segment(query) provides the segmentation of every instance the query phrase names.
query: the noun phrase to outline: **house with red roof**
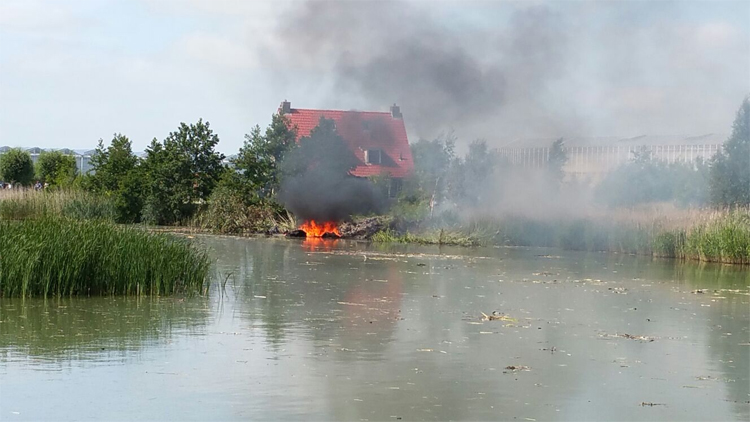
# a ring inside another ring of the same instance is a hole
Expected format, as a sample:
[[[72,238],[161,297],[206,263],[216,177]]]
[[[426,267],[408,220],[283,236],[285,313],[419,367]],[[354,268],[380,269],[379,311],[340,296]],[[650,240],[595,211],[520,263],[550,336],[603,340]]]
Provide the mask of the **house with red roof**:
[[[411,152],[400,108],[394,104],[388,112],[354,111],[307,109],[291,108],[291,102],[283,101],[278,111],[289,119],[290,125],[297,129],[297,141],[309,135],[318,124],[321,117],[332,120],[338,134],[360,162],[350,173],[354,176],[365,177],[388,175],[392,179],[391,193],[395,194],[400,188],[402,179],[412,173],[414,166]]]

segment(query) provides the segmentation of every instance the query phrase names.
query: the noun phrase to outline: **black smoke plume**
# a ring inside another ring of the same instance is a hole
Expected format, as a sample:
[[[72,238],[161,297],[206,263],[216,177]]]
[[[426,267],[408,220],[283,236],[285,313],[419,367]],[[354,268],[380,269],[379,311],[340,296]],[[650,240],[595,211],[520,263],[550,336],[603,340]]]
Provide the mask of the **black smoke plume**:
[[[307,1],[296,7],[281,19],[276,35],[278,40],[276,54],[286,61],[293,57],[295,65],[285,67],[292,72],[297,72],[300,66],[323,67],[326,75],[333,78],[334,96],[359,96],[370,108],[379,109],[396,101],[405,111],[409,128],[422,138],[431,137],[451,127],[484,126],[489,117],[496,119],[499,112],[510,102],[516,107],[536,108],[539,92],[544,91],[545,83],[561,73],[565,39],[562,26],[555,13],[544,7],[529,8],[512,13],[507,31],[496,28],[454,27],[450,28],[423,8],[403,1]],[[547,124],[554,117],[545,117],[534,122],[535,126]]]
[[[283,175],[279,197],[280,202],[295,215],[303,220],[330,221],[338,222],[350,219],[351,215],[383,212],[387,200],[381,190],[376,188],[371,181],[349,175],[349,171],[356,167],[359,162],[342,138],[336,132],[334,122],[321,117],[319,124],[311,133],[309,137],[302,137],[297,147],[286,155],[281,165]]]

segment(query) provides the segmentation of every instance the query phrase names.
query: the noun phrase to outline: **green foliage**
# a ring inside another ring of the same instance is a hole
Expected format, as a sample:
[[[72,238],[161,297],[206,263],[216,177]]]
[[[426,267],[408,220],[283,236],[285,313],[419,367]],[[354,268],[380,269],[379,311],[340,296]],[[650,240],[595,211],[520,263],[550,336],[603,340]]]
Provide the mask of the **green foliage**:
[[[122,223],[131,223],[139,221],[144,200],[143,195],[143,175],[139,159],[132,151],[131,141],[125,136],[120,134],[115,134],[109,146],[105,148],[102,139],[91,159],[92,173],[83,179],[83,188],[93,192],[113,199],[116,209],[116,221]]]
[[[296,146],[296,131],[289,128],[288,118],[280,114],[273,114],[271,123],[263,134],[257,125],[245,137],[245,141],[238,154],[232,161],[236,171],[231,178],[225,180],[229,182],[228,186],[242,194],[243,201],[248,204],[272,200],[279,188],[281,177],[281,164],[286,154]]]
[[[712,161],[710,174],[711,200],[714,204],[722,206],[745,206],[750,205],[750,97],[746,97],[739,109],[734,122],[731,136],[724,144],[722,150],[718,152]]]
[[[441,214],[449,209],[480,206],[489,203],[501,194],[502,185],[496,182],[506,172],[510,170],[507,161],[494,150],[490,149],[485,140],[476,140],[471,143],[465,157],[459,157],[454,153],[455,137],[450,133],[429,141],[421,140],[412,146],[415,170],[413,175],[404,181],[404,187],[399,198],[400,202],[408,202],[412,204],[423,203],[431,210],[430,215],[435,218],[434,206],[441,206]]]
[[[142,167],[146,193],[141,217],[145,222],[153,224],[174,224],[185,220],[193,214],[198,204],[206,202],[226,170],[222,163],[224,156],[214,150],[220,139],[210,128],[210,123],[200,120],[195,124],[188,125],[182,122],[177,132],[171,132],[162,144],[154,139],[146,151],[147,155]]]
[[[37,179],[43,183],[47,183],[51,186],[68,187],[72,186],[74,180],[77,172],[75,157],[58,151],[42,151],[39,156],[36,163],[36,171]]]
[[[18,148],[13,148],[0,155],[0,180],[14,184],[19,184],[27,186],[32,183],[34,176],[34,169],[33,162],[29,153]]]
[[[270,206],[256,205],[248,205],[244,202],[244,198],[236,192],[220,186],[215,190],[210,199],[206,211],[200,214],[197,219],[200,227],[220,234],[237,234],[241,233],[265,231],[271,228],[275,223],[274,219],[275,211]]]
[[[321,117],[317,126],[311,131],[310,135],[301,138],[297,147],[288,151],[282,164],[282,177],[295,177],[305,174],[324,172],[331,175],[344,176],[357,166],[359,161],[349,149],[345,142],[337,133],[334,121]]]
[[[733,211],[686,230],[678,231],[676,235],[685,240],[677,244],[675,256],[680,258],[739,264],[750,264],[750,210],[737,209]]]
[[[207,255],[190,244],[164,234],[157,234],[101,222],[85,222],[59,219],[26,220],[19,222],[0,222],[0,256],[4,257],[0,263],[0,297],[30,297],[112,295],[162,295],[204,293],[210,263]]]
[[[465,246],[479,246],[485,244],[484,239],[478,237],[472,233],[466,233],[456,230],[438,229],[417,233],[412,233],[408,232],[400,234],[390,229],[386,229],[378,232],[373,235],[371,240],[374,242],[385,243],[405,243],[428,244],[442,245]]]
[[[709,193],[708,182],[708,168],[701,160],[694,163],[684,163],[680,162],[668,163],[651,159],[649,150],[634,151],[634,157],[632,161],[621,166],[606,175],[600,184],[596,187],[595,194],[598,201],[610,206],[623,206],[630,207],[641,204],[660,202],[674,202],[681,206],[696,205],[702,205],[707,201]]]
[[[447,133],[431,141],[421,140],[411,146],[414,163],[414,176],[410,183],[405,184],[404,195],[409,196],[413,199],[425,199],[435,201],[439,201],[446,197],[450,189],[449,176],[451,172],[451,167],[456,161],[455,148],[456,137],[451,133]]]
[[[35,219],[58,216],[64,216],[76,219],[87,220],[99,220],[114,221],[116,217],[116,210],[112,198],[78,190],[54,190],[52,191],[10,191],[6,192],[0,191],[0,220],[12,220]]]

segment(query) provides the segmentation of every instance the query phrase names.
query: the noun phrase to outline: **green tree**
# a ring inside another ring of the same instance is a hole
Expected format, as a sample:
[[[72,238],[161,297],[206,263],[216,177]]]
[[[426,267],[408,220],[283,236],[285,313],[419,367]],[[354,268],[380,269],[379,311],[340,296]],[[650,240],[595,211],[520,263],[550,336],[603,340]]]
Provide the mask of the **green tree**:
[[[435,201],[442,200],[450,189],[448,181],[452,166],[456,164],[455,145],[456,139],[452,132],[441,136],[431,141],[421,140],[411,146],[414,163],[414,180],[416,185],[409,183],[417,189],[419,195],[424,199]],[[407,195],[413,196],[414,192],[406,192]]]
[[[311,131],[310,135],[300,139],[298,147],[291,149],[286,155],[281,167],[282,171],[282,178],[298,176],[311,170],[323,171],[333,175],[346,175],[358,165],[359,161],[336,131],[334,120],[321,118],[318,125]]]
[[[219,142],[219,138],[210,128],[210,124],[199,119],[198,123],[189,125],[181,123],[178,131],[170,133],[164,142],[164,148],[172,159],[180,164],[176,167],[180,170],[181,182],[191,186],[190,192],[188,196],[188,201],[207,200],[220,178],[224,169],[223,161],[226,156],[214,150]]]
[[[34,167],[33,162],[29,153],[19,148],[13,148],[0,155],[0,177],[3,181],[27,186],[32,183],[34,176]]]
[[[724,144],[721,150],[714,156],[710,165],[710,192],[711,200],[714,204],[722,206],[745,206],[750,205],[750,97],[746,97],[738,111],[733,126],[732,134]]]
[[[265,201],[272,199],[279,188],[281,177],[281,164],[286,154],[296,146],[296,131],[290,128],[288,118],[279,114],[274,114],[271,123],[263,134],[257,125],[245,137],[245,141],[238,154],[232,161],[236,172],[230,174],[236,174],[236,185],[235,189],[241,193],[246,203],[254,203],[258,200]]]
[[[494,185],[492,177],[498,168],[500,158],[495,151],[489,149],[485,140],[475,140],[469,146],[469,150],[463,160],[455,166],[460,169],[459,176],[462,182],[460,186],[460,191],[457,191],[457,200],[466,201],[474,205],[478,204],[484,200],[490,195],[498,195],[499,193]]]
[[[209,122],[204,123],[201,118],[195,125],[182,123],[176,132],[171,132],[161,144],[155,138],[147,149],[143,169],[143,175],[146,181],[146,199],[143,212],[143,219],[148,222],[158,224],[174,224],[192,215],[199,204],[207,201],[226,170],[223,164],[224,155],[214,150],[220,139],[210,128]]]
[[[88,190],[113,198],[117,212],[116,221],[123,223],[130,223],[139,221],[143,204],[142,186],[143,181],[139,158],[133,153],[131,141],[125,136],[121,134],[115,134],[109,146],[105,148],[102,140],[100,140],[97,148],[91,159],[92,171],[85,179],[83,187]]]
[[[633,151],[632,160],[607,174],[595,190],[595,195],[599,201],[611,206],[634,206],[639,204],[659,202],[674,202],[678,205],[684,206],[691,205],[701,205],[707,201],[707,172],[706,165],[700,161],[693,163],[669,163],[651,158],[651,150],[647,147]]]
[[[66,187],[72,185],[77,173],[77,169],[75,159],[73,156],[57,151],[43,151],[39,156],[36,165],[36,170],[37,178],[42,182],[48,183],[52,186],[61,186]]]

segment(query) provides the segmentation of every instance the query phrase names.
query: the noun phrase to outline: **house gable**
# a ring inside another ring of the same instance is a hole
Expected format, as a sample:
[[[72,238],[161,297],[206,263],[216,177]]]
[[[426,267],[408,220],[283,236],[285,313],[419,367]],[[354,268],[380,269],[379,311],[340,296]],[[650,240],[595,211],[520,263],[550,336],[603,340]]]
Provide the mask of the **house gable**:
[[[378,176],[385,173],[395,178],[402,178],[413,172],[413,163],[411,151],[400,111],[395,105],[390,112],[372,112],[306,109],[291,108],[290,104],[285,101],[278,110],[289,118],[291,126],[297,128],[297,141],[303,137],[309,136],[311,132],[318,124],[321,117],[333,120],[338,133],[348,146],[350,150],[360,162],[350,173],[355,176],[362,177]]]

